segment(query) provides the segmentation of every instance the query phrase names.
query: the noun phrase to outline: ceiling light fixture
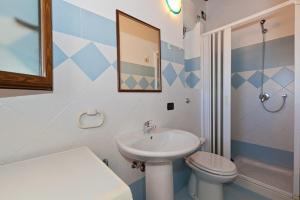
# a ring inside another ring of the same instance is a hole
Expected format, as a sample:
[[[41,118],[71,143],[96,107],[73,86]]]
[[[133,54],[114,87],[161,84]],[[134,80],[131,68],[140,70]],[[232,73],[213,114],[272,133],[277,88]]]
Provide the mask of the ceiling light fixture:
[[[180,0],[166,0],[166,2],[168,6],[169,10],[175,14],[179,14],[181,12],[182,8],[182,1]]]

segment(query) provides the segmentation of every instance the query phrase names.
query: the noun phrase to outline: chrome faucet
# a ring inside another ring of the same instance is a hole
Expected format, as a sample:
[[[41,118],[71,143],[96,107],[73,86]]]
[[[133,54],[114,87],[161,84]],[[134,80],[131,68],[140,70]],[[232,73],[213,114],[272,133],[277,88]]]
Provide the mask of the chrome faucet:
[[[156,128],[156,125],[154,125],[152,120],[149,120],[145,122],[144,125],[143,130],[144,134],[149,133],[154,129]]]

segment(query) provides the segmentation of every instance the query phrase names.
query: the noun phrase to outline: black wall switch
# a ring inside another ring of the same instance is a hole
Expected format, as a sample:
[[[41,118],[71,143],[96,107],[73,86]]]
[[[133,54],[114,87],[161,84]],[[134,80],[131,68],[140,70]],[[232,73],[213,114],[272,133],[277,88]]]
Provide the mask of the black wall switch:
[[[174,110],[174,103],[173,102],[171,103],[167,103],[167,110]]]

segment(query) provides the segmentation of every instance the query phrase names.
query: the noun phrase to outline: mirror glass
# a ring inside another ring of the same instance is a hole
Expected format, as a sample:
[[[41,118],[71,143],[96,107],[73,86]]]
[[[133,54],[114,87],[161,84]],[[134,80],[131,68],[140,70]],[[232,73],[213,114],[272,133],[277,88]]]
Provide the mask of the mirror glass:
[[[32,75],[41,76],[42,74],[41,66],[40,39],[40,0],[0,0],[0,62],[0,71],[11,72]]]
[[[161,92],[161,68],[160,31],[159,29],[139,20],[120,11],[117,11],[118,48],[118,64],[119,86],[119,91],[124,92]]]

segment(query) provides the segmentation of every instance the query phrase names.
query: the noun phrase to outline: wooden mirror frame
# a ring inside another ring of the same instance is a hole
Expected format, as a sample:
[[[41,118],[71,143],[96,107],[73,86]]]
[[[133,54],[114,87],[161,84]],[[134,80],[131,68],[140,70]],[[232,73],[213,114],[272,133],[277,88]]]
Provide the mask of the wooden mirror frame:
[[[17,89],[40,90],[45,90],[52,91],[53,87],[53,81],[52,52],[52,11],[51,0],[40,0],[40,9],[39,13],[40,17],[40,49],[41,69],[42,75],[40,76],[24,74],[17,73],[11,72],[0,71],[0,88],[7,89]]]
[[[116,22],[117,50],[117,61],[118,87],[118,91],[121,92],[158,92],[156,93],[162,92],[162,83],[161,64],[161,33],[160,29],[149,24],[126,13],[122,11],[118,10],[116,10]],[[146,90],[140,89],[142,90],[136,89],[122,89],[121,86],[121,64],[120,45],[120,31],[119,16],[121,15],[125,16],[137,22],[149,27],[158,31],[159,35],[159,70],[158,68],[159,75],[158,80],[159,78],[160,87],[156,90]]]

